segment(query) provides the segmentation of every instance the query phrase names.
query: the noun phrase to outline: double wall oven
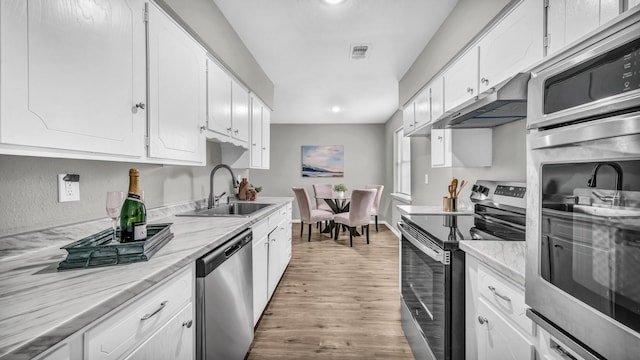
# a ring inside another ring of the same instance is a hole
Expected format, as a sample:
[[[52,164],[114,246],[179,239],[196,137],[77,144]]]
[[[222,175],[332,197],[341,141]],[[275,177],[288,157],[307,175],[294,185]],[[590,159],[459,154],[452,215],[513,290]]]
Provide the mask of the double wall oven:
[[[640,355],[640,12],[636,11],[591,39],[571,49],[553,64],[533,74],[529,86],[527,152],[528,191],[527,204],[532,215],[527,226],[526,302],[530,309],[527,315],[581,359],[638,359]]]
[[[479,181],[473,186],[471,199],[474,203],[474,215],[403,215],[398,227],[402,233],[401,248],[401,268],[402,326],[416,359],[430,359],[443,360],[464,359],[465,354],[464,269],[464,253],[458,248],[458,240],[502,240],[525,241],[525,183],[501,183],[486,181]]]

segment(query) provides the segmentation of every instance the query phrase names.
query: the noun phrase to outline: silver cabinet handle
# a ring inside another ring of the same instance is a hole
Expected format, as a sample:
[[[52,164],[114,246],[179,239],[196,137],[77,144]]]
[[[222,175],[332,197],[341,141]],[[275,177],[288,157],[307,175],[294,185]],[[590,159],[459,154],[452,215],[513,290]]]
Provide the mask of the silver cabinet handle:
[[[146,320],[152,317],[159,312],[164,309],[168,302],[166,299],[165,301],[163,301],[157,309],[151,313],[147,314],[146,314],[140,319],[142,320]]]
[[[267,148],[266,147],[262,147],[262,150],[267,150]]]
[[[509,297],[501,294],[496,291],[495,287],[491,286],[488,286],[488,289],[492,292],[498,297],[506,301],[509,301],[510,303],[511,299]]]
[[[183,322],[182,326],[189,328],[191,328],[192,324],[193,324],[193,320],[190,320]]]
[[[200,130],[201,132],[206,130],[206,126],[202,125],[201,127],[200,125]]]
[[[230,127],[225,129],[228,131],[226,132],[231,132],[232,130],[232,128]]]
[[[256,143],[252,143],[252,146],[257,146],[257,144]]]
[[[145,104],[141,102],[139,103],[138,103],[134,106],[137,108],[144,110],[145,108]]]
[[[481,83],[484,84],[488,85],[489,84],[489,80],[488,79],[483,77],[481,80]]]
[[[467,90],[468,93],[472,94],[474,91],[474,89],[470,87],[468,87]]]
[[[236,128],[234,131],[235,134],[238,134],[239,132],[238,128],[237,130]]]
[[[443,137],[442,136],[438,136],[437,139],[441,141],[442,139],[443,141]]]
[[[481,325],[485,325],[484,324],[489,322],[489,320],[485,317],[480,315],[479,317],[478,315],[478,321]]]

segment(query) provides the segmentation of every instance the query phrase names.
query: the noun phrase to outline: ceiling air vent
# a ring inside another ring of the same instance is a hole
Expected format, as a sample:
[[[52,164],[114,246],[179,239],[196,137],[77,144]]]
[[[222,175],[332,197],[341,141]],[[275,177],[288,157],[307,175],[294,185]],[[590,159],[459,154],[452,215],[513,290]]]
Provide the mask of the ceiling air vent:
[[[351,59],[356,60],[360,60],[368,58],[370,46],[367,44],[357,44],[351,46]]]

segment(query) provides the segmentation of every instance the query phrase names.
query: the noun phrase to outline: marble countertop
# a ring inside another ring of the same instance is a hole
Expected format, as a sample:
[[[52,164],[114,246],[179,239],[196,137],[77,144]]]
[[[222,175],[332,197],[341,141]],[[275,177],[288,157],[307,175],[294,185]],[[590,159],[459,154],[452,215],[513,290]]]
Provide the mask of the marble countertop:
[[[469,208],[459,209],[455,212],[444,212],[441,205],[397,205],[397,207],[402,214],[415,215],[437,215],[441,214],[456,215],[464,215],[473,214],[473,208]]]
[[[66,226],[2,239],[3,244],[0,253],[0,358],[30,359],[113,310],[156,284],[273,212],[282,205],[292,201],[291,197],[271,198],[262,197],[255,202],[275,204],[257,212],[250,217],[177,217],[173,214],[193,210],[194,202],[157,209],[149,210],[147,223],[170,222],[174,237],[148,261],[114,266],[58,271],[56,265],[66,257],[66,252],[59,247],[109,227],[109,220]]]
[[[525,285],[525,265],[526,245],[526,241],[486,241],[468,240],[459,242],[460,248],[468,254],[475,257],[504,275],[524,287]]]

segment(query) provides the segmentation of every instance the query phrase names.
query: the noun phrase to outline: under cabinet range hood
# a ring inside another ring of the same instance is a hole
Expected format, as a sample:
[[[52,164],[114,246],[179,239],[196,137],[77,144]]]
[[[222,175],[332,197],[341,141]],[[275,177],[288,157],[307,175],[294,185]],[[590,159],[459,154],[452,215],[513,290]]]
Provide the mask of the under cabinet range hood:
[[[531,73],[519,73],[498,86],[489,89],[470,100],[465,102],[457,107],[444,113],[441,117],[437,119],[433,125],[433,128],[489,128],[504,124],[509,122],[526,118],[527,110],[527,92],[528,82],[531,76]]]

